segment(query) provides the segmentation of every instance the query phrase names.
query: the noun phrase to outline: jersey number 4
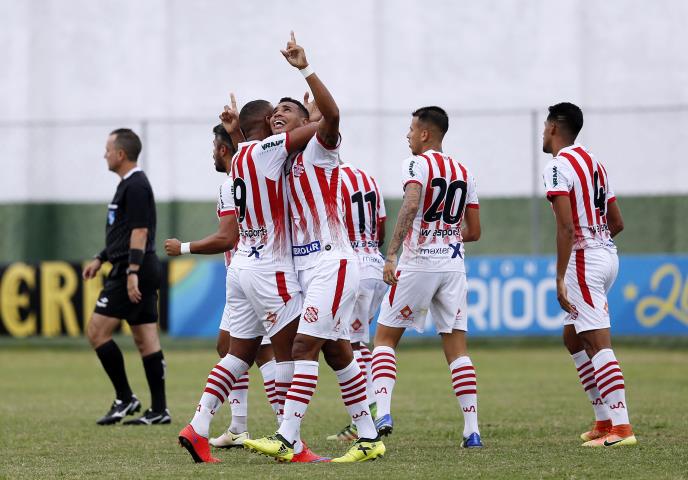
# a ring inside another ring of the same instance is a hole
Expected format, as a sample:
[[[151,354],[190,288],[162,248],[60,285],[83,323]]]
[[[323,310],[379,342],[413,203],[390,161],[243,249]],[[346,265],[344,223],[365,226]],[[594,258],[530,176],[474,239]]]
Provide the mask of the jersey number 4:
[[[452,225],[458,223],[463,214],[466,199],[467,189],[467,183],[462,180],[457,180],[453,181],[448,184],[445,178],[433,178],[430,185],[433,189],[438,188],[439,192],[432,204],[424,211],[423,220],[428,223],[439,221],[441,219],[444,223]],[[453,208],[457,194],[460,189],[460,196],[458,204],[458,208]]]
[[[377,195],[375,191],[370,191],[364,194],[360,191],[358,191],[351,195],[352,204],[356,205],[358,210],[359,226],[359,233],[365,233],[365,202],[370,203],[371,219],[371,233],[374,235],[376,231],[377,224],[376,217]]]

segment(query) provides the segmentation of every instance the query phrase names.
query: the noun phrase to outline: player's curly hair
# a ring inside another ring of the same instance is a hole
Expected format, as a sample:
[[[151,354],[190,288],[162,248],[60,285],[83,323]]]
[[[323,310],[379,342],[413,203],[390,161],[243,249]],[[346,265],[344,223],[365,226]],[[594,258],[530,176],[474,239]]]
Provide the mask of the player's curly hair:
[[[555,122],[560,125],[573,136],[574,140],[582,128],[584,123],[582,110],[577,105],[567,102],[561,102],[548,108],[549,113],[547,119],[550,122]]]

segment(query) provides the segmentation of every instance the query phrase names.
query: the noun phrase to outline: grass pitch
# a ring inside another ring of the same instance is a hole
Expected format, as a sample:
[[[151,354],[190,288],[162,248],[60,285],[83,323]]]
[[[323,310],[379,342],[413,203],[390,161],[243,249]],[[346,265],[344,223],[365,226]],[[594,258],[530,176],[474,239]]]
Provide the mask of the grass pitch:
[[[173,425],[149,427],[98,427],[94,421],[107,410],[114,395],[94,353],[85,347],[85,342],[39,342],[23,347],[5,340],[0,346],[0,478],[280,478],[456,478],[663,479],[688,478],[688,351],[685,346],[671,349],[630,344],[615,348],[625,373],[629,408],[639,442],[637,447],[602,450],[583,449],[577,436],[589,426],[592,414],[565,349],[553,344],[480,343],[472,347],[472,357],[477,368],[480,418],[484,449],[467,451],[459,448],[463,421],[449,382],[449,373],[438,344],[399,349],[399,374],[393,404],[395,433],[385,441],[388,453],[383,460],[355,465],[282,465],[240,449],[215,451],[222,465],[195,465],[186,451],[177,446],[177,434],[193,413],[208,372],[216,359],[210,343],[187,343],[165,339],[164,343],[168,368],[168,401],[173,417]],[[333,374],[323,365],[317,391],[304,423],[303,434],[315,452],[333,457],[345,451],[347,445],[327,442],[325,436],[338,430],[348,421]],[[254,437],[274,432],[275,424],[265,396],[259,371],[251,369],[249,428]],[[149,400],[140,358],[131,348],[131,338],[122,338],[131,385],[147,409]],[[226,427],[229,415],[225,406],[213,422],[212,433],[217,435]]]

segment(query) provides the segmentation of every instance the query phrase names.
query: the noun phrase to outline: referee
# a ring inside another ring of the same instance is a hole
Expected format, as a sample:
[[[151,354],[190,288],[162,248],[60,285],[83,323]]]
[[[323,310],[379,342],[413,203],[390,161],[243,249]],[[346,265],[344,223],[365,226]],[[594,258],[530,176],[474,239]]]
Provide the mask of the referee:
[[[141,403],[131,390],[127,377],[122,352],[111,336],[124,318],[130,325],[135,343],[141,355],[151,395],[152,405],[141,417],[124,422],[125,425],[169,424],[171,420],[165,397],[165,363],[158,335],[157,291],[161,282],[161,267],[155,252],[156,211],[153,192],[147,177],[136,163],[142,147],[139,137],[130,129],[116,129],[107,138],[105,156],[109,170],[119,175],[121,179],[108,210],[106,229],[106,246],[83,270],[84,279],[93,279],[105,261],[112,262],[112,269],[106,280],[87,328],[87,336],[115,389],[116,397],[109,411],[96,422],[101,426],[118,423],[126,416],[141,410]]]

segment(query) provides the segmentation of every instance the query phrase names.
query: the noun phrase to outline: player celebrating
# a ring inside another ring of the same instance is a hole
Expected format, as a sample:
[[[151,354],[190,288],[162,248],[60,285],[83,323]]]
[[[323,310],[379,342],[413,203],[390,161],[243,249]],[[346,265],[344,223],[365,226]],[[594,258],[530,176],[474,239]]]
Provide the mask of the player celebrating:
[[[217,232],[201,240],[182,243],[177,238],[167,239],[164,245],[168,256],[178,256],[184,254],[211,254],[224,253],[226,268],[231,262],[231,251],[237,243],[239,231],[235,211],[232,189],[233,181],[230,175],[226,179],[220,186],[217,204],[218,228]],[[229,402],[232,412],[232,420],[226,432],[217,438],[210,439],[210,444],[220,448],[240,447],[249,435],[247,429],[248,397],[249,376],[247,371],[238,381],[230,393]],[[228,174],[232,157],[236,152],[233,142],[223,126],[219,124],[213,128],[213,158],[216,171]],[[279,410],[274,390],[275,376],[275,364],[271,345],[266,336],[255,360],[261,371],[268,398],[276,414]],[[224,357],[229,351],[230,336],[229,329],[229,307],[225,305],[217,340],[217,351],[220,358]],[[236,104],[232,94],[232,103]]]
[[[632,445],[637,443],[629,421],[623,375],[611,346],[610,323],[607,300],[607,295],[618,273],[618,259],[613,239],[623,228],[623,220],[605,168],[586,148],[574,142],[583,125],[583,114],[579,107],[570,103],[560,103],[550,107],[543,134],[543,151],[555,157],[545,166],[544,175],[547,198],[551,201],[556,220],[557,269],[556,280],[558,301],[567,314],[563,331],[564,342],[574,361],[580,380],[593,406],[596,421],[592,429],[580,436],[585,442],[582,446],[597,447]]]
[[[327,89],[308,64],[303,48],[297,45],[292,31],[291,40],[282,52],[289,63],[300,70],[306,79],[322,117],[315,137],[310,140],[304,151],[295,156],[289,178],[289,203],[292,221],[293,255],[301,286],[305,294],[302,314],[292,353],[294,358],[294,377],[286,397],[283,421],[277,433],[269,437],[244,442],[246,447],[286,462],[294,455],[294,444],[298,440],[301,423],[317,384],[319,352],[322,350],[328,364],[335,370],[346,408],[357,428],[360,437],[344,456],[331,460],[335,462],[360,462],[381,457],[385,451],[384,444],[379,440],[370,414],[366,393],[366,381],[353,355],[348,337],[348,322],[352,313],[358,282],[358,264],[348,241],[343,218],[338,150],[339,144],[339,113],[337,105]]]
[[[466,309],[467,284],[464,262],[464,242],[477,241],[480,236],[479,208],[475,180],[466,167],[442,152],[442,140],[448,129],[448,116],[442,108],[432,106],[418,109],[413,114],[407,139],[413,156],[404,162],[402,172],[404,191],[404,199],[394,232],[388,248],[383,280],[392,286],[382,304],[374,344],[372,370],[378,413],[376,425],[381,435],[392,433],[393,425],[390,409],[393,389],[396,379],[396,361],[395,350],[406,328],[412,327],[422,333],[428,310],[442,340],[444,352],[450,369],[453,388],[464,414],[463,447],[482,447],[477,420],[477,394],[475,369],[467,354],[466,337],[467,326]],[[397,271],[397,252],[403,240],[404,247]]]
[[[256,100],[246,104],[238,116],[235,108],[224,107],[223,124],[228,133],[236,135],[240,126],[247,140],[238,144],[238,152],[232,160],[232,171],[235,208],[240,229],[238,245],[228,272],[228,290],[230,351],[211,371],[196,412],[190,424],[179,433],[179,441],[189,451],[196,462],[218,462],[210,454],[207,440],[210,423],[215,412],[253,362],[263,336],[270,335],[276,359],[276,383],[291,383],[288,367],[292,357],[292,348],[302,304],[301,291],[293,266],[287,209],[284,167],[288,154],[303,148],[315,132],[316,126],[307,125],[289,132],[268,137],[270,130],[266,120],[274,110],[268,101]],[[322,459],[303,447],[302,455],[296,461],[314,461]]]
[[[340,167],[342,174],[342,195],[344,202],[345,217],[349,240],[358,258],[360,274],[360,282],[350,326],[350,337],[354,356],[366,379],[367,395],[372,416],[376,416],[376,408],[371,369],[372,354],[368,348],[370,324],[388,288],[382,279],[382,273],[384,262],[379,249],[384,241],[386,213],[383,199],[374,178],[361,169],[344,162]],[[344,427],[338,434],[327,436],[328,440],[350,441],[357,438],[356,426],[352,423]]]

